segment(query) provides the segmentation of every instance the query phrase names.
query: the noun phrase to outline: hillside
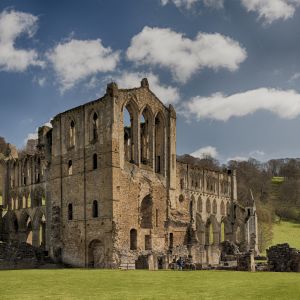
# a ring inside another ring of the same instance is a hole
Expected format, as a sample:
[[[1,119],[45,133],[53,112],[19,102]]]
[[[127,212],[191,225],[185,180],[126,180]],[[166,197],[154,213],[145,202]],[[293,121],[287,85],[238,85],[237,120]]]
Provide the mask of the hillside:
[[[281,221],[279,222],[274,224],[273,229],[273,239],[271,245],[274,245],[283,243],[287,243],[292,247],[299,249],[300,249],[300,223],[291,222],[289,221]]]

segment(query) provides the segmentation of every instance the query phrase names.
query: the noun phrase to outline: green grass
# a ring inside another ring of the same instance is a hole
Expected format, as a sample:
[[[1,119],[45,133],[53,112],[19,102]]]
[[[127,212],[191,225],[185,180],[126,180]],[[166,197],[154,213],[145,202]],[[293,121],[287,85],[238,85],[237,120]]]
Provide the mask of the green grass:
[[[300,224],[289,221],[282,221],[279,223],[274,224],[273,231],[274,235],[272,244],[274,245],[276,244],[287,243],[292,247],[299,249],[300,249]]]
[[[284,182],[284,177],[272,177],[272,183],[280,183]]]
[[[269,299],[299,299],[300,291],[300,273],[272,273],[262,272],[258,273],[242,272],[218,271],[140,271],[100,270],[62,269],[60,270],[32,270],[0,271],[1,286],[0,291],[0,299],[108,299],[187,299]]]

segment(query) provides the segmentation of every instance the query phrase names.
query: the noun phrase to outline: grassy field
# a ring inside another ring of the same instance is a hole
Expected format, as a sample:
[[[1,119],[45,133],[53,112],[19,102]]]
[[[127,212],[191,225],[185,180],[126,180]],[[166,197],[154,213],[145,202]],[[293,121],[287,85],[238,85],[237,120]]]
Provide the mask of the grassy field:
[[[296,247],[294,248],[300,249],[300,224],[286,221],[282,221],[279,223],[274,225],[273,231],[274,235],[272,245],[288,242],[291,247]]]
[[[93,299],[218,299],[300,299],[300,273],[262,273],[215,271],[138,271],[100,270],[66,269],[58,270],[36,270],[0,271],[1,286],[0,291],[0,299]]]

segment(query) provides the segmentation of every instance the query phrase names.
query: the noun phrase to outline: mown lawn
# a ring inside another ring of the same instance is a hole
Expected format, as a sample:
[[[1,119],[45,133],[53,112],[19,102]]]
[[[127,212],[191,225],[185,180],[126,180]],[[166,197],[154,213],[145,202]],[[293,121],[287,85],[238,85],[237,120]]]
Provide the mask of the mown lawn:
[[[229,300],[238,299],[300,299],[300,273],[260,273],[217,271],[141,271],[98,270],[66,269],[58,270],[34,270],[0,271],[1,286],[0,291],[0,299],[100,299],[225,299]]]
[[[300,224],[287,221],[281,221],[280,223],[276,224],[274,224],[273,231],[274,235],[272,243],[273,245],[278,244],[285,243],[289,243],[290,246],[295,248],[300,249]],[[300,296],[299,294],[299,298],[300,300]]]

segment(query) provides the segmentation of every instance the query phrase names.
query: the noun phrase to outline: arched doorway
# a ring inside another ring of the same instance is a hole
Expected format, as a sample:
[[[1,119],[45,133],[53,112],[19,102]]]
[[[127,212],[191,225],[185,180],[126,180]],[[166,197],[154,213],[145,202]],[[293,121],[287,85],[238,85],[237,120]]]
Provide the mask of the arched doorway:
[[[33,232],[32,245],[36,247],[41,247],[45,249],[46,247],[46,219],[44,213],[40,210],[38,210],[35,215],[33,221]]]
[[[103,243],[99,240],[95,240],[91,241],[88,247],[88,267],[93,268],[104,268],[105,266],[105,249]]]
[[[25,242],[32,245],[33,232],[31,231],[33,230],[32,225],[32,221],[27,211],[23,211],[20,218],[19,234],[19,238],[20,242]]]

